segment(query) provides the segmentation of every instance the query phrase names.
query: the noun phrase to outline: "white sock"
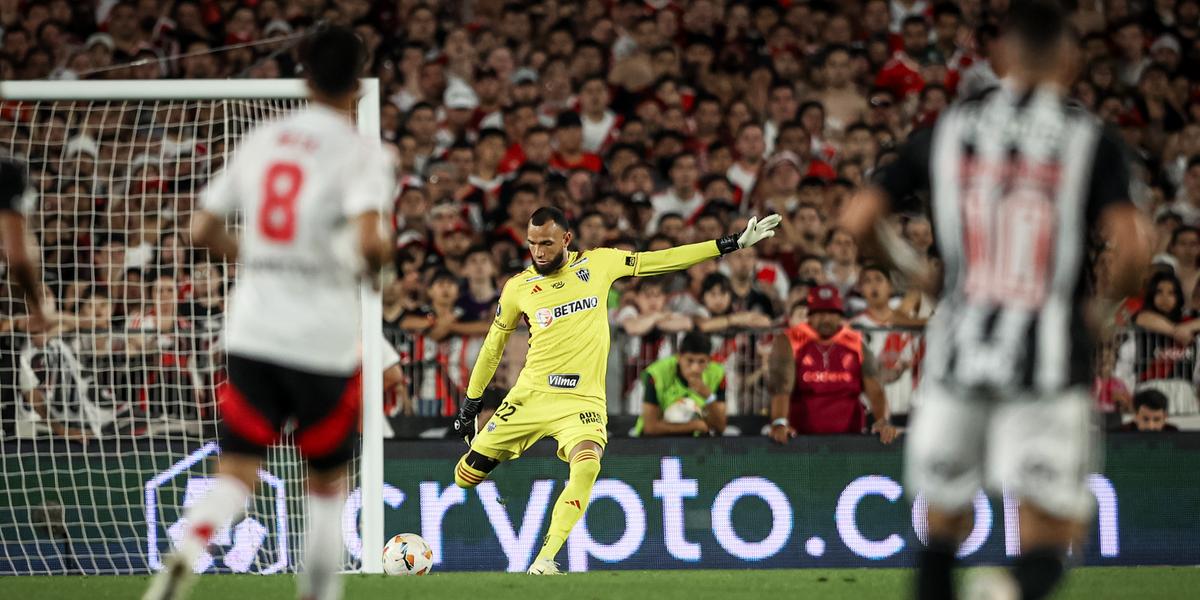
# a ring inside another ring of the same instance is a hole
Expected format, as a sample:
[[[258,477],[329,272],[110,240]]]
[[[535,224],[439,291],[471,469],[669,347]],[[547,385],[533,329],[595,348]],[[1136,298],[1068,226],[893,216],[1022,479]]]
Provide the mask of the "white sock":
[[[213,534],[244,510],[246,501],[250,496],[250,490],[237,478],[226,475],[218,475],[207,495],[187,509],[184,516],[188,524],[187,533],[176,550],[190,562],[194,562],[206,550]]]
[[[343,544],[341,538],[341,524],[345,498],[343,494],[319,496],[310,492],[308,496],[308,509],[306,521],[306,538],[304,552],[304,566],[299,575],[300,598],[319,600],[340,600],[342,593],[341,579],[338,575],[344,565]]]

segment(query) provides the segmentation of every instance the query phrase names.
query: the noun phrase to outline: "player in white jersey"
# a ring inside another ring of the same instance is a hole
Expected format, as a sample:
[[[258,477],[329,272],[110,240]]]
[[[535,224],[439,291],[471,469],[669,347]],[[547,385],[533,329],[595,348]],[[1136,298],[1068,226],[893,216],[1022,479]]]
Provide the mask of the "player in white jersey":
[[[147,593],[146,599],[162,600],[182,597],[196,558],[204,551],[211,536],[243,510],[258,480],[257,470],[287,420],[295,420],[295,442],[310,467],[304,570],[297,581],[301,599],[334,600],[341,597],[341,517],[346,491],[346,466],[356,446],[360,412],[358,288],[362,277],[376,274],[389,256],[390,244],[381,227],[387,222],[380,212],[392,192],[391,174],[379,142],[358,134],[351,117],[358,93],[358,78],[366,52],[362,43],[348,28],[321,28],[306,40],[302,52],[311,105],[247,135],[224,171],[211,180],[191,225],[194,243],[242,265],[232,296],[225,333],[228,381],[219,392],[221,458],[215,483],[206,497],[185,511],[186,534]],[[226,216],[240,211],[244,230],[239,241],[225,228]]]

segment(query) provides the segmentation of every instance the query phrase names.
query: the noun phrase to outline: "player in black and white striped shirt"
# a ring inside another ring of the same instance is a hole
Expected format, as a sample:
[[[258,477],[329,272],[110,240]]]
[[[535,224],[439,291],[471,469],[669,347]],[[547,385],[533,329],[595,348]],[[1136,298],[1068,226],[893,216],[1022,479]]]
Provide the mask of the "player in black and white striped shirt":
[[[914,192],[929,190],[936,238],[945,266],[942,300],[928,326],[925,370],[906,456],[907,488],[929,501],[929,542],[918,559],[918,598],[953,599],[951,573],[957,548],[971,530],[972,501],[982,484],[998,492],[1002,484],[1020,497],[1021,554],[1009,575],[990,585],[1008,590],[995,597],[1043,598],[1057,585],[1070,542],[1091,513],[1093,500],[1086,485],[1094,450],[1091,429],[1090,368],[1093,355],[1085,277],[1089,234],[1101,230],[1113,245],[1118,297],[1137,289],[1139,269],[1149,261],[1148,228],[1128,198],[1128,170],[1120,143],[1104,132],[1098,119],[1068,104],[1063,92],[1074,77],[1077,48],[1061,8],[1047,0],[1014,1],[1001,42],[1009,72],[1000,87],[948,109],[933,129],[914,134],[896,161],[880,171],[875,187],[860,195],[844,212],[843,225],[869,242],[881,243],[902,266],[919,262],[876,223],[885,210],[912,211]]]

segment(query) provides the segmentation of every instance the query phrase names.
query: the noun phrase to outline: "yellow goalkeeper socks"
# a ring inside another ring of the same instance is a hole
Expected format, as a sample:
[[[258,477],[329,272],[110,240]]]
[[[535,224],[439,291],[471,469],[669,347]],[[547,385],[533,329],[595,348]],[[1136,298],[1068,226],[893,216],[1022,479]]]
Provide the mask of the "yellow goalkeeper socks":
[[[544,544],[535,560],[553,560],[561,548],[569,534],[587,507],[592,489],[600,471],[600,458],[597,451],[588,449],[578,451],[570,461],[570,474],[566,487],[558,499],[553,510],[548,532]]]
[[[455,481],[458,486],[465,489],[475,487],[487,477],[487,473],[479,470],[467,464],[468,454],[461,457],[455,469]]]

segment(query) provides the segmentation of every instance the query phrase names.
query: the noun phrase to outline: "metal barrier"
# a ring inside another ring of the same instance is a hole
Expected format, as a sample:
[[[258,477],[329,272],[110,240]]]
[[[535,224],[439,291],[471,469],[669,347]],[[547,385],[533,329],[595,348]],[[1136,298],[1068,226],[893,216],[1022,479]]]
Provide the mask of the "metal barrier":
[[[1120,330],[1097,346],[1094,390],[1102,412],[1131,412],[1133,393],[1147,388],[1159,390],[1168,398],[1169,416],[1200,414],[1196,385],[1200,382],[1200,338],[1183,345],[1167,336],[1136,328]],[[452,416],[463,393],[483,338],[449,338],[440,341],[385,328],[385,337],[395,345],[401,356],[415,416]],[[767,357],[778,329],[758,330],[737,329],[713,334],[714,359],[726,366],[727,414],[768,416],[771,397],[766,387]],[[913,408],[913,393],[921,378],[921,363],[925,353],[924,331],[917,328],[855,327],[877,360],[886,397],[893,415],[907,415]],[[606,387],[610,415],[640,415],[643,394],[641,376],[648,364],[675,353],[680,334],[629,336],[614,328],[612,333]],[[528,333],[518,331],[511,339],[495,378],[496,388],[510,388],[524,362]]]
[[[413,415],[421,416],[447,416],[455,414],[483,338],[448,338],[438,341],[423,335],[412,335],[395,328],[385,330],[385,338],[394,344],[401,358]],[[767,361],[774,339],[781,329],[732,329],[712,334],[713,358],[726,368],[726,410],[730,416],[745,415],[769,416],[770,394],[766,385]],[[614,328],[611,339],[606,386],[610,415],[640,415],[643,395],[642,372],[654,361],[673,355],[678,347],[680,334],[654,334],[647,336],[629,336]],[[923,335],[919,329],[858,328],[866,344],[878,360],[884,389],[894,414],[907,414],[911,406],[912,393],[919,379],[921,359],[924,353]],[[520,331],[510,340],[495,378],[496,387],[507,389],[515,380],[524,361],[528,334]]]

